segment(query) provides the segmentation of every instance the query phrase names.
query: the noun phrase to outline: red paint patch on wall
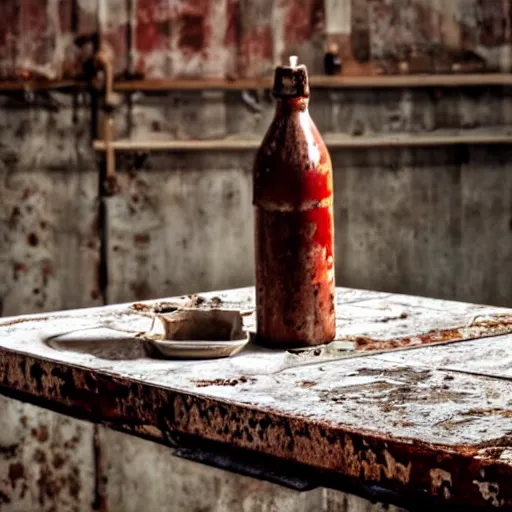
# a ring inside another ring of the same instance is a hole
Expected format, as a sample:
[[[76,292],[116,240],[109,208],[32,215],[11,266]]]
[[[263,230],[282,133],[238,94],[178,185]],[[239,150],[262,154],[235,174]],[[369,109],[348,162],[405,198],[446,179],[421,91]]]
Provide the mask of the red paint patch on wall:
[[[240,13],[239,4],[238,0],[227,0],[227,21],[226,34],[224,40],[224,44],[227,46],[237,46],[239,42],[240,34]]]
[[[5,79],[12,78],[15,73],[15,61],[17,53],[17,45],[19,30],[19,4],[14,0],[0,0],[0,11],[2,14],[0,17],[0,78]]]
[[[59,27],[61,34],[67,34],[73,32],[73,21],[75,5],[75,0],[59,0],[58,3]]]
[[[34,33],[44,34],[48,27],[47,10],[49,0],[21,0],[20,7],[20,11],[21,25],[23,29],[29,32]]]
[[[481,19],[479,39],[480,44],[490,47],[506,44],[506,20],[505,16],[507,15],[503,0],[480,0],[479,6]],[[508,12],[508,16],[510,16],[511,12]]]
[[[241,54],[241,71],[244,76],[257,76],[266,73],[266,75],[273,66],[273,37],[270,25],[266,25],[253,28],[242,36],[240,52]]]
[[[175,6],[172,12],[171,22],[172,26],[172,45],[171,49],[173,65],[172,72],[174,76],[224,76],[224,64],[226,51],[225,46],[226,32],[224,28],[228,24],[227,15],[227,8],[228,0],[205,0],[195,1],[189,0]]]
[[[316,0],[304,0],[299,2],[289,1],[286,6],[284,20],[284,31],[285,43],[290,45],[299,44],[310,40],[315,33],[321,31],[324,25],[324,11],[323,2]]]
[[[194,52],[201,52],[204,48],[206,37],[204,29],[204,17],[200,15],[184,15],[181,20],[180,35],[179,33],[178,45],[181,49]]]
[[[199,53],[203,52],[211,37],[210,10],[210,2],[206,0],[201,0],[198,2],[189,2],[182,5],[182,7],[176,14],[176,21],[178,28],[178,34],[177,43],[178,49],[185,52],[185,54],[191,53]]]
[[[239,72],[239,63],[238,52],[240,40],[240,10],[238,0],[227,0],[226,7],[226,19],[227,19],[225,36],[223,43],[226,52],[225,73],[230,76],[236,76]]]
[[[167,0],[137,0],[135,16],[134,44],[137,56],[136,67],[137,71],[149,77],[153,75],[168,75],[167,69],[168,53],[170,46],[170,40],[172,3]]]
[[[136,24],[135,36],[136,48],[138,52],[147,53],[156,50],[169,48],[169,31],[170,11],[169,2],[166,0],[138,0],[135,20]]]
[[[40,78],[56,79],[65,76],[75,76],[78,70],[76,65],[77,51],[73,43],[76,26],[76,11],[75,0],[19,0],[19,34],[16,38],[16,76],[23,78]]]
[[[17,28],[19,21],[19,8],[15,0],[0,0],[0,11],[3,15],[0,18],[0,45],[5,45],[13,33],[14,34],[18,32]]]
[[[29,70],[34,66],[43,66],[48,63],[50,58],[49,51],[49,45],[52,35],[49,31],[49,25],[47,13],[47,9],[49,0],[22,0],[20,6],[20,19],[19,62],[18,67]]]

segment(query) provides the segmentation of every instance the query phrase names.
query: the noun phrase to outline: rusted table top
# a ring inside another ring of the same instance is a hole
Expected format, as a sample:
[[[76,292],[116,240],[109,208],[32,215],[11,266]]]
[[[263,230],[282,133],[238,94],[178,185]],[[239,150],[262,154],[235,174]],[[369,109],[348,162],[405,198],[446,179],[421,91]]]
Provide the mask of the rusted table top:
[[[337,292],[337,341],[326,346],[296,351],[274,351],[250,345],[234,358],[209,361],[167,361],[147,358],[140,340],[121,330],[146,331],[151,320],[136,313],[132,304],[7,319],[0,321],[0,392],[175,446],[207,446],[271,457],[272,464],[288,463],[317,482],[376,486],[417,502],[443,504],[512,509],[512,310],[385,293],[339,288]],[[254,308],[252,288],[194,296],[197,307]],[[48,342],[57,336],[60,341],[58,350]],[[254,318],[247,316],[247,328],[254,330]]]

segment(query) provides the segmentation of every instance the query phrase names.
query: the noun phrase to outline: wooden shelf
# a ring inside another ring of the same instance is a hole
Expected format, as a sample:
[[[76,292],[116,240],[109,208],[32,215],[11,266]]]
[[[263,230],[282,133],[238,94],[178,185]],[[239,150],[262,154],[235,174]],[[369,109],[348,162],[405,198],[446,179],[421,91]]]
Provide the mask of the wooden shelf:
[[[512,74],[498,73],[483,73],[481,74],[459,74],[437,75],[433,74],[417,75],[361,76],[310,76],[310,85],[314,88],[358,88],[457,87],[482,86],[512,86]],[[213,79],[153,79],[117,81],[114,85],[114,90],[118,92],[134,92],[138,91],[155,92],[190,90],[229,90],[270,89],[272,85],[272,80],[268,78],[240,79],[233,80]],[[84,88],[87,84],[81,81],[71,80],[15,80],[11,81],[0,81],[0,92],[11,92],[29,90],[38,90]]]
[[[310,85],[314,88],[383,88],[416,87],[456,87],[479,86],[501,86],[512,85],[512,74],[497,73],[491,74],[408,75],[378,76],[310,76]],[[215,79],[150,79],[146,80],[119,81],[114,84],[114,89],[118,92],[125,92],[144,91],[151,92],[181,90],[202,90],[206,89],[229,90],[268,89],[272,87],[272,79],[239,79],[235,80]]]
[[[384,136],[366,136],[362,137],[342,136],[325,136],[325,142],[330,149],[374,148],[409,147],[428,147],[458,145],[512,144],[512,133],[492,134],[478,134],[414,135]],[[110,145],[113,150],[123,152],[140,151],[245,151],[257,149],[261,143],[261,139],[250,139],[244,140],[236,139],[198,140],[163,140],[159,141],[133,140],[116,140]],[[93,146],[96,151],[106,151],[107,146],[104,141],[96,140]]]
[[[86,83],[73,80],[21,80],[17,81],[13,80],[14,81],[0,81],[0,92],[8,92],[46,90],[56,90],[76,88],[84,88]]]

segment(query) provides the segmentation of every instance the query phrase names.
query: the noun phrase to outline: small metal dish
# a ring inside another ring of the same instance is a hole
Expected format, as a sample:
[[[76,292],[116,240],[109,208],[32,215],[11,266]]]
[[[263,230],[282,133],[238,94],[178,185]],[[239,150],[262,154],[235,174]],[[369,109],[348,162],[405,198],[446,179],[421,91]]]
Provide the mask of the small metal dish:
[[[184,308],[167,314],[154,314],[150,331],[137,335],[143,341],[149,356],[161,358],[184,359],[209,359],[229,357],[241,351],[249,340],[249,334],[243,330],[243,321],[240,311],[219,309],[188,309]]]

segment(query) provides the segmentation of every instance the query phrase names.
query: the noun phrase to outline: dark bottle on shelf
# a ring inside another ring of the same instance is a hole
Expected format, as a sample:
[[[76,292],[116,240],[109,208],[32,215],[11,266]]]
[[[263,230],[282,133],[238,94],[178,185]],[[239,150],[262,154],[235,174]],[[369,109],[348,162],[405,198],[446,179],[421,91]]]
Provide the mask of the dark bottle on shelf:
[[[342,69],[342,60],[339,54],[338,45],[334,43],[331,43],[324,57],[324,70],[325,74],[330,75],[337,75],[341,73]]]
[[[253,171],[255,223],[257,342],[274,347],[307,346],[331,342],[335,336],[335,295],[333,239],[332,170],[330,157],[324,142],[308,112],[309,96],[310,92],[306,66],[296,66],[296,58],[291,57],[289,66],[278,67],[275,71],[273,93],[277,101],[275,117],[256,155]]]

